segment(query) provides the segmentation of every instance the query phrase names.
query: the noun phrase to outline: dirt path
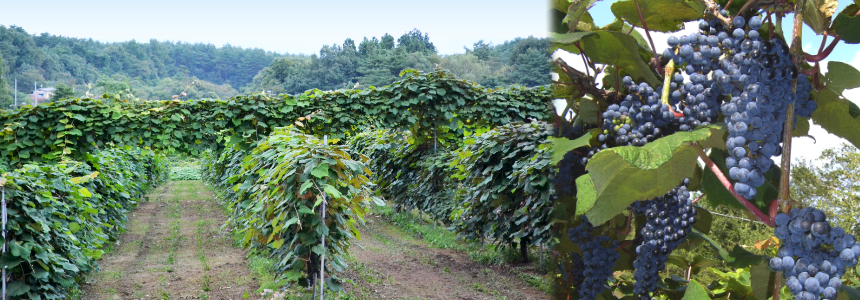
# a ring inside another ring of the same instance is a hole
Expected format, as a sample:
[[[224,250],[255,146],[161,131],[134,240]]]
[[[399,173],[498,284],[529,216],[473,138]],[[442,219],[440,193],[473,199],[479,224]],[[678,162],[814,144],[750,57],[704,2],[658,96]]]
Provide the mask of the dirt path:
[[[367,226],[361,228],[362,239],[350,248],[352,258],[351,269],[345,272],[345,277],[354,281],[355,285],[346,284],[346,291],[350,292],[359,299],[460,299],[464,300],[495,299],[527,300],[532,299],[551,299],[550,296],[524,283],[510,266],[484,265],[475,262],[463,252],[443,249],[429,248],[426,242],[415,239],[375,215],[367,219]]]
[[[102,300],[107,299],[259,299],[257,280],[248,266],[247,252],[232,246],[229,232],[219,230],[227,218],[209,190],[199,181],[172,181],[152,192],[149,201],[140,204],[129,217],[128,230],[100,261],[101,271],[89,275],[81,289],[84,299]],[[350,248],[350,269],[340,275],[354,282],[345,284],[347,293],[336,297],[334,293],[327,294],[326,299],[414,299],[452,299],[456,300],[507,299],[515,300],[550,299],[548,295],[526,284],[517,274],[522,272],[510,266],[484,265],[475,262],[461,251],[431,248],[425,241],[416,239],[375,214],[366,219],[367,226],[361,226],[362,239]],[[310,299],[306,295],[287,299]]]
[[[243,299],[243,297],[258,298],[256,292],[258,285],[247,265],[246,252],[232,246],[229,233],[218,231],[226,219],[223,210],[214,199],[213,194],[199,181],[172,181],[152,192],[149,201],[140,204],[129,217],[128,231],[120,237],[120,241],[100,261],[101,271],[91,274],[81,289],[85,299]]]

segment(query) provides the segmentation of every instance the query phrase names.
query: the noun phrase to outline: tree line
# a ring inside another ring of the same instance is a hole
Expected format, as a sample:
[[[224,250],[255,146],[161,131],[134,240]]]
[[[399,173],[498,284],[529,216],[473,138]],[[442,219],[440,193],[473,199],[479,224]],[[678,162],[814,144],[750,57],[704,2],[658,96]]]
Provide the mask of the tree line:
[[[549,46],[547,40],[533,37],[519,38],[496,45],[478,41],[463,54],[440,55],[427,34],[415,29],[395,39],[391,34],[364,39],[359,43],[347,38],[342,45],[325,45],[315,54],[282,54],[256,48],[246,49],[227,44],[219,48],[211,44],[162,41],[153,39],[148,42],[131,41],[107,43],[90,39],[66,37],[48,34],[29,34],[20,26],[0,26],[0,106],[9,109],[14,97],[13,90],[14,79],[18,80],[18,101],[23,104],[36,81],[41,87],[56,87],[58,96],[86,96],[99,97],[103,94],[120,95],[124,98],[157,99],[172,99],[226,98],[242,93],[270,92],[296,94],[315,88],[323,90],[386,85],[396,81],[401,70],[408,68],[430,71],[437,67],[450,70],[459,77],[490,87],[513,85],[533,86],[547,84],[549,80]]]

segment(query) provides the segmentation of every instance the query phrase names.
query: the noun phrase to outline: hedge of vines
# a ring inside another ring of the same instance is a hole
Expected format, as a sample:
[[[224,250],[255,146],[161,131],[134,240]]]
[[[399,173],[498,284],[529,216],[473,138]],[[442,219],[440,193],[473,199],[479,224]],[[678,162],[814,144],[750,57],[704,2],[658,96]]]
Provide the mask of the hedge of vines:
[[[343,288],[336,274],[347,267],[345,259],[351,238],[359,235],[355,225],[362,222],[365,211],[371,204],[383,205],[382,201],[372,195],[369,178],[372,174],[365,165],[366,157],[355,155],[344,145],[324,145],[323,141],[311,135],[305,134],[292,127],[277,128],[266,138],[254,143],[252,150],[238,150],[233,147],[227,148],[217,156],[211,156],[207,161],[203,177],[220,192],[219,199],[231,213],[229,221],[243,237],[243,246],[269,251],[277,260],[275,268],[279,278],[305,285],[311,284],[319,266],[319,256],[325,254],[327,274],[332,274],[325,284],[334,291]],[[325,211],[320,210],[322,202],[326,202]],[[325,248],[319,243],[325,238]]]
[[[459,169],[454,176],[463,180],[464,188],[461,192],[458,216],[461,220],[455,228],[466,237],[475,238],[489,237],[500,243],[512,244],[518,238],[524,253],[526,244],[536,245],[549,243],[554,235],[551,229],[551,213],[554,203],[552,180],[555,172],[549,153],[550,137],[557,133],[551,124],[540,122],[513,123],[502,126],[475,137],[456,153],[457,159],[452,162]]]
[[[396,207],[408,210],[415,209],[428,214],[436,220],[450,220],[453,228],[463,237],[471,239],[489,238],[505,247],[519,241],[523,249],[529,245],[550,243],[553,235],[551,228],[554,190],[551,184],[554,170],[549,151],[549,137],[557,132],[552,125],[543,122],[517,123],[503,125],[480,134],[470,135],[460,141],[453,150],[449,149],[434,150],[431,144],[416,144],[408,133],[389,131],[376,131],[361,133],[350,141],[353,150],[365,154],[372,159],[369,165],[376,175],[374,179],[383,195]]]
[[[404,70],[403,79],[390,85],[359,90],[309,91],[297,96],[288,95],[273,97],[262,95],[238,96],[225,100],[156,101],[112,102],[90,99],[69,99],[25,108],[10,114],[0,114],[0,155],[15,167],[27,161],[55,161],[66,157],[80,160],[87,153],[115,145],[130,145],[184,152],[197,155],[210,148],[220,148],[224,139],[232,141],[255,141],[268,135],[274,128],[296,123],[306,133],[319,136],[344,137],[371,127],[408,129],[421,144],[432,137],[434,128],[443,133],[440,143],[444,144],[473,127],[485,124],[501,124],[533,118],[543,120],[553,117],[548,87],[487,89],[472,82],[460,79],[442,70],[424,74],[413,70]]]
[[[8,292],[11,299],[64,299],[70,288],[76,287],[81,274],[98,269],[97,261],[104,253],[102,249],[105,243],[116,239],[120,233],[125,232],[126,213],[134,207],[147,191],[166,178],[166,165],[163,158],[149,150],[131,149],[108,149],[87,154],[82,161],[64,161],[53,165],[29,164],[4,174],[0,179],[0,183],[4,183],[8,210],[8,235],[2,242],[8,242],[9,249],[0,259],[9,272]]]

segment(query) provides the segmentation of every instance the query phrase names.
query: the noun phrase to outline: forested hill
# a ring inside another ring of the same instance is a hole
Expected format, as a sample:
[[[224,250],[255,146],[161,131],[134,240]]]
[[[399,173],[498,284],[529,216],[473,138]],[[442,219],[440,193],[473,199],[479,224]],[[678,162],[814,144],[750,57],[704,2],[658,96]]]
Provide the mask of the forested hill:
[[[430,71],[437,66],[450,70],[460,77],[490,87],[513,85],[535,86],[549,83],[548,43],[546,39],[518,38],[495,46],[479,41],[461,54],[439,55],[428,35],[416,29],[396,38],[389,34],[356,42],[347,38],[342,45],[323,45],[318,54],[306,55],[281,54],[260,49],[246,49],[228,45],[217,47],[211,44],[159,41],[140,42],[134,41],[107,43],[87,39],[58,36],[46,33],[31,35],[21,27],[0,25],[0,107],[7,108],[12,104],[14,78],[19,80],[19,102],[31,92],[34,81],[45,87],[55,87],[61,84],[74,88],[74,96],[82,96],[88,91],[97,96],[104,94],[131,94],[140,99],[169,99],[176,95],[183,99],[196,98],[226,98],[242,92],[249,93],[264,91],[295,94],[314,88],[329,90],[359,86],[385,85],[397,80],[401,70],[408,68]]]
[[[270,91],[274,93],[284,93],[295,94],[314,88],[329,90],[359,86],[382,86],[396,81],[401,70],[408,68],[431,71],[437,66],[451,71],[460,78],[470,80],[488,87],[504,86],[516,84],[527,86],[545,85],[550,82],[549,46],[547,40],[532,37],[515,39],[498,45],[487,44],[480,40],[462,54],[438,55],[426,32],[423,36],[420,31],[414,30],[396,39],[387,33],[380,38],[365,39],[357,45],[349,38],[341,45],[322,46],[318,55],[284,57],[276,58],[272,64],[261,71],[244,92]]]
[[[281,55],[260,49],[245,49],[228,45],[217,47],[211,44],[157,41],[141,42],[134,41],[107,43],[87,39],[66,37],[47,34],[30,35],[21,27],[0,25],[0,52],[3,62],[3,75],[8,87],[16,77],[19,82],[19,91],[23,83],[26,90],[32,89],[33,82],[46,83],[46,87],[59,83],[78,86],[84,90],[87,83],[94,84],[101,78],[119,75],[119,80],[128,79],[134,82],[137,88],[156,85],[162,80],[177,77],[194,77],[215,85],[227,85],[222,89],[238,89],[251,82],[257,73]]]

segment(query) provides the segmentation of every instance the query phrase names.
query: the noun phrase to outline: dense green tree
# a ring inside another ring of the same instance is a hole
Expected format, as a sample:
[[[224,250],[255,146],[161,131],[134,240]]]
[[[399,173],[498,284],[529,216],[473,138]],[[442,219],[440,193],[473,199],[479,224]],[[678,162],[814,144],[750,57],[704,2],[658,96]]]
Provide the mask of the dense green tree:
[[[512,52],[510,58],[510,64],[514,67],[509,80],[512,83],[527,86],[536,86],[546,84],[550,79],[550,57],[548,40],[530,37],[517,43]]]
[[[75,96],[75,93],[72,87],[69,86],[62,83],[60,83],[55,86],[55,90],[52,95],[50,99],[51,102],[58,100]]]
[[[421,31],[417,29],[413,29],[412,31],[406,33],[399,38],[397,42],[397,48],[403,48],[407,53],[416,52],[422,52],[425,54],[431,54],[437,52],[436,48],[433,43],[429,41],[429,36],[426,32],[422,35]]]
[[[13,102],[12,96],[6,84],[7,69],[4,65],[2,55],[0,55],[0,110],[5,109],[9,109]]]

